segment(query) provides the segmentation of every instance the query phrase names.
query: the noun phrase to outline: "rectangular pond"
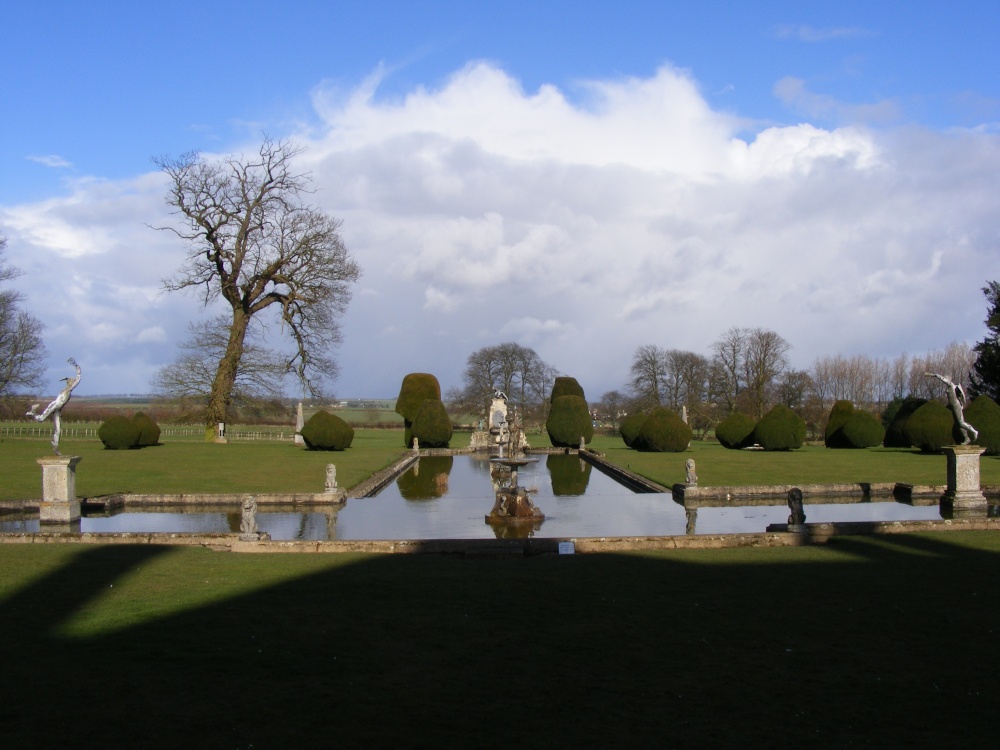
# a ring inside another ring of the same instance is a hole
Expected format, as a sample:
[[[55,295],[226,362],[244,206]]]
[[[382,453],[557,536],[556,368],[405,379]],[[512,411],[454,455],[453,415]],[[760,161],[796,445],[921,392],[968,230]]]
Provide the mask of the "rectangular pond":
[[[519,469],[519,485],[529,489],[534,503],[546,516],[537,526],[495,531],[484,519],[495,504],[488,457],[476,455],[423,457],[374,497],[347,500],[347,505],[289,511],[261,504],[257,517],[259,528],[276,540],[474,539],[501,536],[528,536],[553,538],[681,535],[688,534],[761,533],[771,524],[786,523],[789,511],[781,497],[771,505],[712,507],[686,510],[668,494],[634,493],[576,455],[538,455],[538,462]],[[109,515],[83,517],[80,530],[87,532],[238,533],[240,508],[176,507],[129,509]],[[918,507],[890,500],[845,502],[808,502],[805,522],[925,520],[940,520],[938,505]],[[0,532],[33,533],[40,530],[39,520],[0,516]]]

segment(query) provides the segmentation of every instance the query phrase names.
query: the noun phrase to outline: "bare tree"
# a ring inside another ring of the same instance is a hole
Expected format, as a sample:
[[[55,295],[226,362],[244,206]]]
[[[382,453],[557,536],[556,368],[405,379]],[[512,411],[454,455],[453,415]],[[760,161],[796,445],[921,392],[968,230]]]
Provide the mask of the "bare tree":
[[[667,352],[662,348],[652,345],[641,345],[634,354],[630,370],[629,388],[635,399],[647,407],[652,406],[660,406],[663,402],[663,392],[667,375]]]
[[[180,344],[180,354],[175,361],[159,370],[154,377],[152,384],[157,396],[196,405],[194,411],[204,417],[219,362],[225,354],[229,338],[228,320],[224,315],[211,320],[190,324],[188,338]],[[258,344],[251,328],[247,334],[230,397],[230,407],[280,399],[283,392],[283,380],[290,371],[287,358]]]
[[[745,371],[743,365],[746,354],[748,329],[734,327],[729,329],[712,345],[713,357],[711,382],[712,386],[712,397],[723,406],[723,417],[736,409],[737,401],[745,386]]]
[[[607,421],[610,422],[613,429],[617,430],[622,419],[627,409],[628,400],[623,394],[616,390],[612,390],[604,393],[597,405],[600,416]]]
[[[310,184],[309,176],[294,172],[292,161],[301,151],[288,143],[265,139],[256,155],[209,162],[192,152],[177,159],[160,158],[155,162],[170,178],[168,202],[180,218],[181,227],[165,227],[190,244],[186,261],[175,276],[163,282],[168,291],[199,289],[206,305],[221,299],[231,308],[226,346],[214,373],[206,414],[206,424],[224,421],[245,351],[245,341],[251,320],[268,312],[295,344],[295,352],[288,362],[307,390],[318,395],[323,379],[335,376],[337,368],[328,351],[341,340],[337,318],[345,311],[351,296],[350,286],[362,274],[340,237],[341,222],[304,203]]]
[[[460,390],[454,389],[448,393],[449,401],[476,414],[483,414],[489,406],[494,390],[501,390],[516,404],[526,410],[542,405],[556,375],[556,370],[542,360],[533,349],[511,342],[484,347],[469,355],[464,373],[464,387]]]
[[[0,397],[6,397],[17,391],[39,386],[44,369],[45,347],[41,337],[44,326],[37,318],[18,308],[24,297],[14,290],[0,290]],[[6,237],[0,236],[0,282],[9,281],[22,275],[18,269],[5,263],[3,257],[7,242]]]

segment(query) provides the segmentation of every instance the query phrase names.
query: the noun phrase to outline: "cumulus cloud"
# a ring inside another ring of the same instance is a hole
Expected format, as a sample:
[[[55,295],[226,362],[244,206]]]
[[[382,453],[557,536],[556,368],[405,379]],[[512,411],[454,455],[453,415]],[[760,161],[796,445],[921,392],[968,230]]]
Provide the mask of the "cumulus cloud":
[[[479,347],[512,340],[532,347],[560,371],[578,377],[591,397],[624,384],[635,347],[649,343],[708,354],[712,342],[731,325],[772,327],[792,344],[793,365],[807,369],[819,355],[838,353],[895,356],[980,338],[985,307],[978,289],[998,274],[995,246],[1000,227],[992,196],[1000,158],[1000,137],[990,131],[938,133],[912,128],[824,127],[808,122],[759,127],[708,106],[692,73],[665,65],[649,77],[582,82],[572,98],[552,85],[529,91],[496,65],[476,62],[456,72],[438,88],[418,88],[399,98],[380,98],[381,69],[351,92],[318,89],[313,97],[322,126],[297,135],[308,149],[299,159],[315,180],[317,204],[342,220],[345,240],[365,272],[344,320],[339,392],[346,396],[392,396],[407,371],[433,371],[446,388],[459,384],[466,356]],[[196,299],[159,295],[159,283],[184,257],[176,240],[145,226],[167,224],[160,176],[144,175],[126,182],[79,181],[65,197],[28,205],[0,207],[0,223],[11,237],[12,260],[38,279],[61,279],[61,298],[33,295],[51,326],[74,331],[108,362],[128,356],[130,378],[172,359],[186,321],[200,313]],[[788,78],[775,92],[811,116],[873,123],[877,117],[847,117],[836,102],[814,99],[803,83]]]

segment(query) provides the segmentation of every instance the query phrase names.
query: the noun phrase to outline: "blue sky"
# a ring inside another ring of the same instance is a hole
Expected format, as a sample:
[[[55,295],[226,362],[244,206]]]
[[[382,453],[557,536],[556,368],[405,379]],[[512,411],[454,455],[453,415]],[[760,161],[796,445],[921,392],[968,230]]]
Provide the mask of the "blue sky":
[[[262,132],[303,142],[323,208],[345,220],[344,236],[365,271],[345,321],[338,395],[392,396],[406,371],[429,370],[456,386],[467,353],[487,344],[516,339],[583,383],[590,397],[624,384],[632,350],[645,343],[706,353],[713,340],[732,324],[771,327],[791,342],[793,364],[806,370],[820,354],[911,355],[982,336],[985,310],[980,288],[997,274],[1000,93],[1000,4],[987,2],[694,3],[648,2],[174,2],[160,7],[128,2],[50,2],[8,3],[0,36],[0,231],[9,238],[8,259],[27,272],[17,283],[47,327],[54,382],[71,354],[85,366],[84,393],[147,392],[150,375],[173,358],[186,322],[203,314],[194,298],[161,296],[157,281],[177,266],[184,250],[146,227],[168,220],[151,157],[196,150],[219,154],[253,148]],[[56,267],[62,293],[51,294]]]

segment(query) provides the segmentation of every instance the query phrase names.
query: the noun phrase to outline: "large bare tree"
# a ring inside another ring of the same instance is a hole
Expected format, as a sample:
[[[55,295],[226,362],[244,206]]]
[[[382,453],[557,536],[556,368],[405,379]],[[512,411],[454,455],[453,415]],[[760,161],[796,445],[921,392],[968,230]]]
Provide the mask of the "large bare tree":
[[[6,397],[16,391],[38,386],[44,370],[45,347],[41,335],[44,326],[38,319],[19,307],[23,296],[15,290],[3,289],[0,293],[0,397]],[[7,242],[6,237],[0,236],[0,282],[12,280],[22,274],[18,269],[5,263],[3,256]]]
[[[507,342],[497,345],[484,347],[469,355],[463,376],[464,384],[462,390],[449,393],[449,399],[477,414],[485,412],[489,406],[494,389],[502,390],[520,409],[529,410],[542,405],[557,374],[556,370],[545,362],[533,349],[511,342]]]
[[[286,141],[264,140],[256,155],[208,161],[196,153],[155,161],[171,180],[167,201],[180,219],[180,227],[165,227],[189,243],[188,257],[175,276],[163,282],[168,291],[195,289],[202,293],[206,306],[221,299],[230,309],[226,346],[214,374],[206,414],[207,425],[224,422],[245,350],[246,335],[252,319],[263,319],[265,313],[291,338],[295,349],[286,362],[309,391],[318,395],[323,379],[335,376],[337,367],[329,351],[341,340],[338,319],[351,299],[351,286],[362,274],[339,235],[342,223],[305,202],[310,190],[310,176],[294,170],[293,160],[302,151]]]

